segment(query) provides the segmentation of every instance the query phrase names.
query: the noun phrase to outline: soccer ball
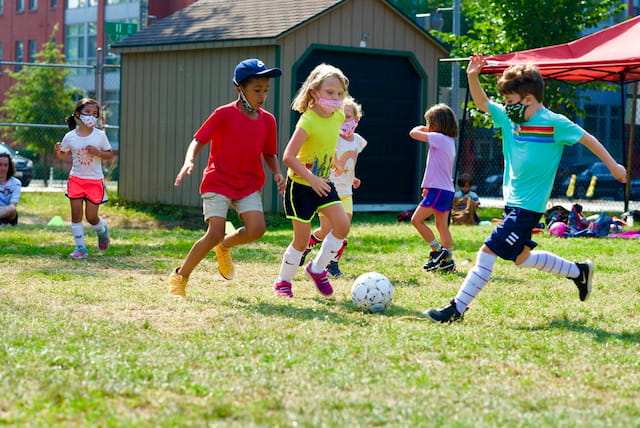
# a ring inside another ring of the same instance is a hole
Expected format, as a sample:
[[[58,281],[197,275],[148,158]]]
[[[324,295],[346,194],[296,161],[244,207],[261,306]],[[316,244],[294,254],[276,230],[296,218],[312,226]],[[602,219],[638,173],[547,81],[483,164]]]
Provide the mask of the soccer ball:
[[[371,313],[380,312],[384,310],[391,305],[393,296],[393,287],[388,278],[381,274],[376,272],[368,272],[359,276],[354,282],[352,286],[351,295],[352,300],[355,306],[362,311]]]

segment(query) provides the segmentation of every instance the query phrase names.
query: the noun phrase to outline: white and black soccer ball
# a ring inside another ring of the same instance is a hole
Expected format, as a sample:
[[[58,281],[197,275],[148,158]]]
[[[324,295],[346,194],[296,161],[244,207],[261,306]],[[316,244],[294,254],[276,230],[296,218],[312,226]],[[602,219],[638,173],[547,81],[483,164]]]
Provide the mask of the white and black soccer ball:
[[[387,277],[377,272],[368,272],[359,276],[354,282],[352,286],[351,295],[352,300],[355,306],[362,311],[371,313],[376,312],[381,312],[391,305],[393,297],[393,286]]]

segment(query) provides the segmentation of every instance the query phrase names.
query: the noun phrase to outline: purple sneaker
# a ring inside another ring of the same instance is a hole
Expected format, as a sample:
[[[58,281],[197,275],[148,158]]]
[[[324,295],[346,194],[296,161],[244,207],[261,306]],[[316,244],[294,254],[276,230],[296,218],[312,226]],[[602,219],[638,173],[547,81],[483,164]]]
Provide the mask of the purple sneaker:
[[[316,273],[312,272],[311,267],[312,261],[305,266],[305,271],[310,277],[314,282],[317,289],[320,293],[326,296],[331,296],[333,293],[333,289],[330,282],[328,278],[326,269],[320,273]]]
[[[104,232],[101,234],[97,234],[98,238],[98,246],[99,250],[104,251],[108,249],[110,241],[109,232],[107,225],[105,223],[104,228]]]
[[[278,297],[288,297],[292,299],[293,295],[291,287],[293,285],[289,282],[285,281],[279,281],[274,284],[274,294]]]

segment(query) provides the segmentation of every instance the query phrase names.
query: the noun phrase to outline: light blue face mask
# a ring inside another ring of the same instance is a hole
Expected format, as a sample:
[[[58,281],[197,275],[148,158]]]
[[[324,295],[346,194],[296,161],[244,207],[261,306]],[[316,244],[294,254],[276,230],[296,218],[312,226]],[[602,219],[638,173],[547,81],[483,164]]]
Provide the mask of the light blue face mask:
[[[258,110],[254,108],[250,105],[241,89],[240,90],[240,98],[246,110],[250,111],[248,112],[254,112]]]

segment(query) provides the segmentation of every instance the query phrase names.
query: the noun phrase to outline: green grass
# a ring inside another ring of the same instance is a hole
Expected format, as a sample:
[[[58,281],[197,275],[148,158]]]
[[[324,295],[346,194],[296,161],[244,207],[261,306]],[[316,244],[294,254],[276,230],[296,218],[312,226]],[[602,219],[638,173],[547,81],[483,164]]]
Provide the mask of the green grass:
[[[571,259],[591,258],[597,266],[594,293],[582,304],[571,280],[497,261],[492,280],[474,302],[461,324],[435,325],[420,318],[421,311],[445,304],[457,291],[490,227],[452,226],[458,274],[440,275],[423,272],[426,248],[410,224],[395,222],[395,214],[356,214],[342,268],[349,276],[335,281],[335,298],[321,298],[299,270],[294,283],[295,299],[276,299],[271,288],[278,272],[281,256],[292,235],[290,224],[278,217],[270,217],[268,233],[258,242],[234,249],[236,280],[226,281],[218,274],[213,253],[194,271],[188,289],[189,299],[183,302],[166,299],[166,278],[204,231],[199,215],[168,209],[107,203],[100,212],[111,223],[112,247],[104,253],[97,252],[95,235],[86,227],[91,256],[86,262],[67,259],[73,243],[69,228],[45,227],[54,214],[69,222],[68,202],[62,194],[24,193],[20,204],[22,224],[0,230],[0,426],[331,426],[490,426],[529,427],[550,426],[640,426],[640,286],[637,279],[640,254],[637,240],[562,238],[536,235],[541,248]],[[358,274],[374,270],[389,276],[395,287],[394,305],[382,314],[357,313],[349,299],[350,284]]]

